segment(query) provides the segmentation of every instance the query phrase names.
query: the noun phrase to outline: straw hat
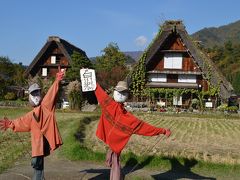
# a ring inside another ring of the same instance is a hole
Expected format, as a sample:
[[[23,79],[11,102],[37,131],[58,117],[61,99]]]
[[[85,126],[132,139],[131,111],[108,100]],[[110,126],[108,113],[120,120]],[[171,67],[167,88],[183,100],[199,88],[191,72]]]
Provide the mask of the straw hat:
[[[113,89],[119,92],[126,91],[128,91],[128,86],[127,82],[123,81],[119,81],[115,88]]]

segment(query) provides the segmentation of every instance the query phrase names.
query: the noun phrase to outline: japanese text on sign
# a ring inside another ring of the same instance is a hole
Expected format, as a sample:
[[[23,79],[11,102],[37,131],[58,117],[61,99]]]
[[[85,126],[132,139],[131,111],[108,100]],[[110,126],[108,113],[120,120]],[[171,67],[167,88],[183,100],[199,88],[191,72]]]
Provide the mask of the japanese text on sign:
[[[96,89],[96,81],[95,70],[91,69],[82,69],[81,68],[80,73],[82,88],[82,92],[93,91]]]

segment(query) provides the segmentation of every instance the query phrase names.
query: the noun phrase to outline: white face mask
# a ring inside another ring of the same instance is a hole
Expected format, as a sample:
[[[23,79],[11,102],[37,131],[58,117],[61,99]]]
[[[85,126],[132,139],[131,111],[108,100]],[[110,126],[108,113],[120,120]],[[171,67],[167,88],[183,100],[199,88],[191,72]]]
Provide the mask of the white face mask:
[[[29,100],[30,104],[34,107],[39,105],[41,101],[41,95],[37,94],[39,95],[35,95],[29,94]]]
[[[127,91],[119,92],[115,90],[114,89],[114,93],[113,96],[115,101],[121,103],[123,103],[127,100],[128,96],[128,92]]]

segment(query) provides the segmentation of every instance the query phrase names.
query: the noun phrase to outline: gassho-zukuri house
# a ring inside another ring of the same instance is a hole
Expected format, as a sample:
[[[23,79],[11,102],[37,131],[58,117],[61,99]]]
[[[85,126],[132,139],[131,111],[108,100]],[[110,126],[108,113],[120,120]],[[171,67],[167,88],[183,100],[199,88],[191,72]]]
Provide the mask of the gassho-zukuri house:
[[[87,58],[88,59],[87,55],[84,51],[68,42],[67,41],[56,36],[50,36],[45,44],[28,67],[25,72],[25,76],[27,77],[29,76],[34,77],[37,75],[40,77],[50,79],[48,78],[55,77],[55,76],[58,70],[58,66],[65,69],[71,68],[71,56],[74,52],[74,51],[81,54]]]
[[[176,106],[184,108],[190,107],[192,102],[197,99],[205,107],[214,108],[224,102],[227,102],[229,97],[233,94],[233,88],[232,86],[221,73],[213,63],[200,49],[198,45],[188,34],[182,21],[166,21],[161,27],[159,32],[140,58],[138,64],[133,69],[128,78],[133,96],[133,101],[146,101],[147,99],[161,106]]]
[[[28,67],[25,72],[25,76],[29,78],[39,77],[43,79],[54,79],[58,70],[59,65],[61,69],[66,69],[66,71],[70,68],[71,68],[72,61],[71,57],[74,53],[78,53],[82,55],[82,57],[88,58],[85,52],[81,49],[73,45],[67,41],[59,37],[55,36],[49,36],[47,40],[47,41],[39,52]],[[59,93],[59,100],[63,101],[67,100],[66,89],[67,86],[69,82],[68,81],[64,81],[63,83],[62,81],[63,86],[62,89],[64,90]]]

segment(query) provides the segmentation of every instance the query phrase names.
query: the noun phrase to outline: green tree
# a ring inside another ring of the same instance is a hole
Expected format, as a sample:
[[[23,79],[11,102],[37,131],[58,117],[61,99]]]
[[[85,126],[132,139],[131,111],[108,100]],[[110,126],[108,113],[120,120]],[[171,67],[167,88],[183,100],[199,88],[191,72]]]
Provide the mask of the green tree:
[[[79,80],[80,80],[80,69],[83,68],[91,68],[93,67],[91,62],[88,57],[87,57],[85,53],[80,53],[76,51],[73,51],[73,54],[71,56],[71,60],[72,60],[71,64],[71,68],[68,69],[66,73],[66,78],[70,80],[70,81]]]
[[[24,72],[25,70],[24,66],[20,63],[18,64],[13,64],[14,72],[15,72],[12,77],[13,83],[18,86],[23,86],[27,84],[27,80],[24,76]]]
[[[6,90],[8,86],[13,86],[11,85],[18,86],[24,86],[26,83],[27,85],[27,81],[24,77],[24,73],[25,69],[23,65],[21,63],[17,64],[16,63],[12,63],[10,59],[7,57],[0,56],[0,98],[3,98],[6,93],[7,93]]]
[[[1,76],[5,79],[9,81],[11,81],[11,79],[15,72],[14,70],[14,66],[10,59],[7,57],[0,57],[0,70]]]
[[[124,53],[120,52],[120,50],[117,44],[115,43],[109,43],[107,47],[102,51],[103,55],[101,56],[96,58],[96,62],[95,66],[97,73],[97,77],[98,81],[104,88],[109,89],[117,84],[118,81],[123,80],[126,76],[128,72],[127,68],[125,64],[128,58]]]
[[[0,59],[0,98],[4,98],[5,93],[6,95],[6,90],[7,86],[11,85],[12,83],[12,77],[14,73],[13,63],[12,65],[12,63],[8,57],[5,57],[1,56]]]
[[[233,80],[232,81],[233,86],[237,93],[239,94],[240,92],[240,72],[237,72],[234,76]]]

